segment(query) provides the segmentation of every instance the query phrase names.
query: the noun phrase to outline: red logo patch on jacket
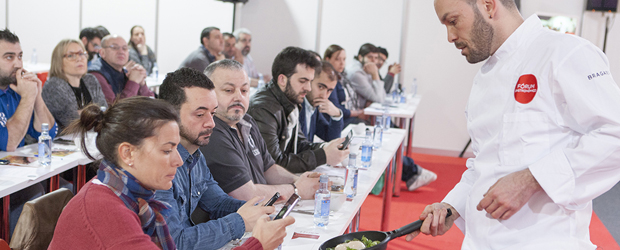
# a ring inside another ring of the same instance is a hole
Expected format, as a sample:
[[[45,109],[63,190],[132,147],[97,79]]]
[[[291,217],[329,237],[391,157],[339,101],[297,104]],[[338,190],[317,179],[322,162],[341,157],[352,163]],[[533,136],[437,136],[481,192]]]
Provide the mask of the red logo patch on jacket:
[[[515,88],[514,95],[516,101],[522,104],[526,104],[532,101],[535,96],[537,92],[537,80],[535,76],[531,74],[527,74],[519,77],[518,81]]]

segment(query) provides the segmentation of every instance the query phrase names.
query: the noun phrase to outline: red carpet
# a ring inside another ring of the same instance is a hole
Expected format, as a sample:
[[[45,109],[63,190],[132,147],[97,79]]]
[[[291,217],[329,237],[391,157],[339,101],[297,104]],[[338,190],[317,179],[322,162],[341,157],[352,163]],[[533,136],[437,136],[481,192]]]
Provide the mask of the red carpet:
[[[462,173],[465,169],[465,159],[419,154],[413,154],[412,157],[417,164],[438,174],[438,179],[434,182],[413,192],[407,192],[405,182],[401,187],[401,197],[393,197],[389,226],[390,230],[396,229],[416,220],[426,205],[440,201],[460,179]],[[389,245],[389,249],[460,249],[463,238],[461,231],[455,226],[443,236],[435,237],[420,235],[410,242],[405,241],[405,237],[392,240]],[[361,214],[360,231],[371,230],[380,230],[380,221],[382,210],[382,196],[369,195],[362,207]],[[620,250],[619,246],[596,215],[594,213],[590,227],[592,242],[598,246],[600,250]]]

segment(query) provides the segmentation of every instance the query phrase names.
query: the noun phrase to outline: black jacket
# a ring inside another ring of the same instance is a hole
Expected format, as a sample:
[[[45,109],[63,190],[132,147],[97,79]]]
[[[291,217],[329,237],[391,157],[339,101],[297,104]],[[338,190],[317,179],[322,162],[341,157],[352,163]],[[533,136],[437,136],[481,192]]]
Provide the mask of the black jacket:
[[[296,107],[299,109],[299,105],[292,103],[272,80],[263,88],[258,90],[256,94],[251,98],[249,108],[247,113],[254,118],[271,155],[277,164],[285,168],[293,173],[300,173],[312,170],[318,166],[326,163],[326,155],[320,143],[313,143],[307,140],[300,130],[292,135],[294,137],[289,140],[288,145],[284,145],[288,136],[287,134],[288,116]],[[298,136],[297,143],[297,154],[293,154],[293,145],[295,141],[294,135]]]

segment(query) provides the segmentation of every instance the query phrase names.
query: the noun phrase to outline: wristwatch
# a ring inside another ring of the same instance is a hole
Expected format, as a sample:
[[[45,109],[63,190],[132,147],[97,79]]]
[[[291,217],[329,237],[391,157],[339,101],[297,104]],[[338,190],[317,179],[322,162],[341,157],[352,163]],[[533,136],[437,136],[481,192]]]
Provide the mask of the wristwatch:
[[[294,189],[294,193],[297,194],[298,194],[298,190],[295,184],[293,183],[290,184],[292,185]]]

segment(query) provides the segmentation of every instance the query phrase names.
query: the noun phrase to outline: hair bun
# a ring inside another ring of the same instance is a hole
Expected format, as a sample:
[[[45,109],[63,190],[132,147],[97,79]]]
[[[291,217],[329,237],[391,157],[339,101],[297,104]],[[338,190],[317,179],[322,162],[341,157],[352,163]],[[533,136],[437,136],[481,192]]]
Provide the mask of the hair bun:
[[[80,118],[81,123],[83,127],[86,131],[93,129],[95,132],[99,133],[103,127],[104,120],[104,116],[106,108],[98,106],[94,104],[90,104],[82,110]]]

